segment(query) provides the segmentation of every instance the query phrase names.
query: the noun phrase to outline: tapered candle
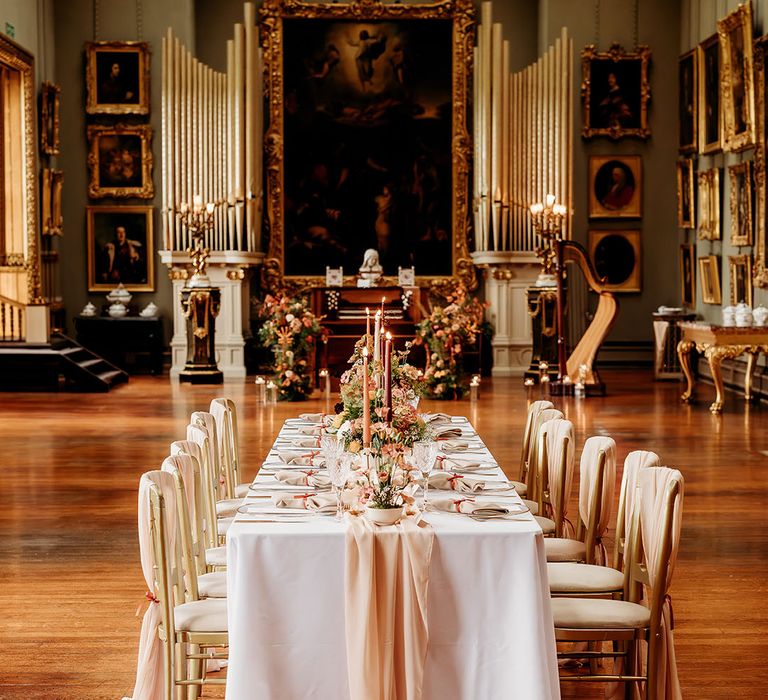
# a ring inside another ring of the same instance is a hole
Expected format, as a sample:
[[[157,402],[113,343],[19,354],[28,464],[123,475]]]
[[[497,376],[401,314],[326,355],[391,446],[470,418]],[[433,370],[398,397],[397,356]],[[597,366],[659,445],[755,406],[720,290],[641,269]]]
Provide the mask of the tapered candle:
[[[369,353],[367,345],[363,348],[363,447],[370,447],[371,436],[370,413],[369,380],[368,370],[369,366],[368,357]]]
[[[384,306],[386,299],[383,295],[381,303],[381,309],[382,319],[384,319],[385,314],[384,307]]]
[[[384,405],[386,409],[386,419],[388,423],[391,419],[392,413],[392,387],[391,364],[392,339],[390,333],[387,332],[384,350]]]
[[[380,345],[381,323],[381,314],[378,310],[375,315],[375,319],[374,342],[373,349],[374,357],[373,355],[374,363],[380,359]]]
[[[366,342],[365,340],[366,347],[370,342],[370,309],[366,306]]]

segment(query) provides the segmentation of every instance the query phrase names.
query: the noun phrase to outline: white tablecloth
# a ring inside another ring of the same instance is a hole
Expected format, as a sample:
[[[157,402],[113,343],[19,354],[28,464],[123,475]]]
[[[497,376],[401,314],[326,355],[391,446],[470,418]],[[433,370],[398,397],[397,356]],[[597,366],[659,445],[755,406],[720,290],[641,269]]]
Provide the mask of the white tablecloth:
[[[426,516],[436,533],[429,573],[428,606],[429,644],[425,669],[424,700],[488,700],[514,698],[529,700],[559,698],[558,674],[543,539],[540,529],[533,518],[478,523],[463,515],[429,512]],[[229,665],[226,697],[230,700],[341,700],[349,697],[344,630],[344,525],[324,516],[300,523],[235,522],[228,532]]]

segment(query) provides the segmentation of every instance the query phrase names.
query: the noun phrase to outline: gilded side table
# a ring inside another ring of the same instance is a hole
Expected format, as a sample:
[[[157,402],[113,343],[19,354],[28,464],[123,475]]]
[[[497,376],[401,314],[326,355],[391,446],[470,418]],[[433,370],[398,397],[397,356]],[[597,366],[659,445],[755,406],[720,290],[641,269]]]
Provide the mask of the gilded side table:
[[[751,400],[751,382],[756,359],[760,352],[768,353],[768,327],[728,327],[692,322],[684,322],[679,324],[682,336],[678,346],[678,356],[687,381],[687,388],[680,398],[684,401],[690,401],[692,396],[694,381],[690,355],[694,348],[705,356],[709,363],[716,391],[716,399],[710,406],[710,412],[715,413],[721,412],[725,399],[721,367],[723,359],[731,359],[746,353],[748,358],[745,380],[744,395],[745,400]]]

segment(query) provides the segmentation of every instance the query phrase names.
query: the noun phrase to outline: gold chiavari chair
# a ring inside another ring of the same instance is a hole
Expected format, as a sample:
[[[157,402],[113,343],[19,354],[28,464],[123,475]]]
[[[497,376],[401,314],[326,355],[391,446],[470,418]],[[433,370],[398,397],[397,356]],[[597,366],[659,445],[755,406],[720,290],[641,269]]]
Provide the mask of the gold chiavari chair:
[[[628,454],[625,459],[619,498],[619,506],[617,514],[616,539],[614,550],[613,568],[601,565],[567,562],[548,562],[547,567],[550,592],[554,596],[573,596],[577,597],[608,596],[618,599],[622,599],[626,585],[625,576],[626,535],[630,532],[634,495],[640,470],[647,468],[659,466],[659,458],[654,452],[635,451]]]
[[[613,673],[561,676],[561,680],[580,682],[588,681],[621,682],[634,685],[638,691],[642,691],[641,683],[645,681],[645,692],[640,694],[647,700],[681,697],[677,678],[672,631],[671,600],[668,593],[679,543],[682,514],[684,480],[679,470],[658,467],[640,470],[638,503],[634,510],[631,527],[627,542],[630,549],[627,555],[625,600],[613,600],[602,598],[553,598],[551,602],[557,642],[614,642],[615,646],[609,651],[602,650],[558,652],[559,658],[588,657],[594,660],[615,657],[621,664]],[[637,592],[644,585],[647,591],[647,605],[640,604]]]
[[[526,419],[522,443],[519,476],[519,481],[513,483],[518,494],[522,497],[527,495],[528,489],[529,470],[531,463],[531,455],[537,435],[534,431],[534,423],[535,419],[541,411],[548,409],[554,409],[554,405],[549,401],[540,400],[532,402],[528,409]]]
[[[559,410],[552,408],[548,408],[538,412],[533,419],[531,440],[532,440],[528,465],[528,490],[527,497],[531,500],[538,502],[538,490],[542,486],[539,482],[539,476],[538,467],[540,460],[540,436],[541,426],[549,420],[560,419],[564,419],[564,414]]]
[[[597,561],[605,562],[605,558],[602,537],[607,529],[615,485],[615,443],[610,437],[590,437],[586,442],[580,461],[579,513],[575,538],[556,537],[545,539],[545,550],[548,562],[583,562],[591,565]],[[563,487],[559,484],[550,484],[551,489]]]
[[[168,500],[175,498],[174,485],[164,489],[160,484],[165,477],[172,478],[167,473],[156,471],[143,474],[139,491],[150,495],[149,522],[155,577],[152,603],[161,606],[160,622],[157,633],[163,645],[165,679],[164,700],[195,698],[203,684],[225,684],[227,680],[205,678],[202,661],[210,659],[223,659],[227,656],[214,650],[228,646],[227,599],[189,600],[190,595],[182,578],[183,565],[177,539],[170,534],[176,526],[175,519],[167,515]],[[204,654],[202,649],[212,649]]]
[[[229,398],[215,398],[210,403],[209,412],[213,415],[216,422],[219,442],[219,449],[225,468],[229,475],[228,483],[233,484],[233,492],[226,498],[244,498],[248,493],[251,482],[241,483],[241,475],[239,451],[239,436],[236,404]]]
[[[563,537],[571,531],[570,524],[566,517],[567,504],[570,498],[574,466],[574,436],[573,424],[563,418],[554,418],[542,424],[539,429],[536,470],[536,488],[538,509],[541,514],[552,515],[547,519],[552,523],[551,534],[557,537]],[[550,483],[555,486],[550,490]]]

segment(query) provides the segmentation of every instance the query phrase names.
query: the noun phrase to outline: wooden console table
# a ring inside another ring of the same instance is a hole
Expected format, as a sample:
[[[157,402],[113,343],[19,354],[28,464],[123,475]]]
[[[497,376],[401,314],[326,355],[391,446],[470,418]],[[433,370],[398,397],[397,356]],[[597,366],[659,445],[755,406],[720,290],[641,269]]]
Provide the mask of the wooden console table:
[[[709,363],[716,390],[716,399],[710,406],[710,412],[715,413],[721,412],[725,399],[721,367],[722,360],[734,358],[746,353],[748,357],[744,391],[745,400],[751,400],[751,382],[756,359],[760,352],[768,353],[768,327],[726,327],[708,324],[683,322],[679,324],[682,336],[678,346],[678,353],[681,365],[687,381],[686,391],[682,394],[681,399],[687,402],[691,400],[694,382],[690,355],[694,348],[703,354]]]

